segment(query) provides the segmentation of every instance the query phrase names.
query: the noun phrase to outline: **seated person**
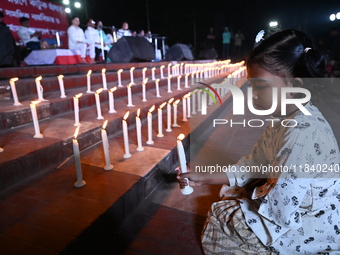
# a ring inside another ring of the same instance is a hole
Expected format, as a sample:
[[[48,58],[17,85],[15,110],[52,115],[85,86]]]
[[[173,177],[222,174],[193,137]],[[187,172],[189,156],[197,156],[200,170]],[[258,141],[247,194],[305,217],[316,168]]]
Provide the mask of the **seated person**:
[[[119,39],[124,36],[132,36],[132,34],[130,30],[129,29],[128,23],[127,22],[123,22],[122,24],[122,28],[117,31],[117,38]]]
[[[107,53],[110,49],[112,46],[113,41],[112,38],[113,37],[109,38],[108,37],[103,30],[103,25],[102,21],[98,21],[97,26],[97,31],[100,39],[100,43],[98,46],[96,43],[95,48],[96,46],[95,51],[96,55],[95,60],[98,61],[99,61],[99,55],[101,54],[102,50],[102,43],[103,41],[103,46],[104,56],[103,60],[106,61],[107,57]]]
[[[39,38],[41,36],[41,32],[36,31],[30,28],[30,21],[29,19],[25,17],[21,17],[20,20],[21,27],[19,28],[18,33],[19,38],[21,39],[25,47],[26,47],[32,50],[38,50],[42,47],[41,46]]]
[[[95,58],[96,54],[95,52],[96,46],[100,46],[100,38],[97,32],[94,28],[94,27],[96,23],[93,19],[89,19],[87,24],[87,28],[85,32],[85,38],[89,45],[90,55],[90,63],[95,63]],[[98,57],[99,59],[99,54]]]

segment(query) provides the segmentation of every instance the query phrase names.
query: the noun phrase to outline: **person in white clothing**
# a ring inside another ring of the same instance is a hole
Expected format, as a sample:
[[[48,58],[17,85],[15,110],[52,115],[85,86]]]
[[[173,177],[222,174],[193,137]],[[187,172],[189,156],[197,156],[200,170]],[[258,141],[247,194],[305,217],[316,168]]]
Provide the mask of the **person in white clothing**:
[[[78,17],[73,17],[71,21],[72,21],[72,25],[69,27],[67,31],[68,35],[68,41],[69,49],[74,50],[80,50],[81,54],[81,59],[82,63],[87,63],[85,59],[86,57],[86,48],[91,46],[86,42],[83,30],[79,27],[80,21]]]
[[[20,22],[21,26],[18,31],[18,35],[21,40],[26,47],[31,49],[34,50],[38,50],[41,48],[40,43],[39,37],[41,36],[41,32],[35,31],[34,29],[30,28],[30,21],[29,19],[25,17],[21,17],[20,20]]]
[[[91,63],[95,63],[95,52],[96,46],[100,46],[100,38],[97,32],[94,28],[96,23],[93,19],[89,19],[87,23],[87,28],[85,32],[85,37],[89,46],[88,46],[91,62]]]
[[[119,39],[124,36],[132,36],[132,34],[130,30],[129,31],[129,26],[127,22],[123,22],[122,24],[122,28],[117,31],[117,38]]]

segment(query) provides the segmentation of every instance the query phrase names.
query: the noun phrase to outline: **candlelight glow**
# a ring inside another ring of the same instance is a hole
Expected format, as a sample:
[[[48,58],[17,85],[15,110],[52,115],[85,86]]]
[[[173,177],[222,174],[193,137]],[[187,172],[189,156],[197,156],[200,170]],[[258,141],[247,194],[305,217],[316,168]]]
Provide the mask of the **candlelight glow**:
[[[148,78],[144,78],[146,79],[142,82],[145,84],[148,82]]]
[[[124,115],[123,119],[126,120],[127,119],[129,115],[129,111],[126,111],[128,112]]]
[[[122,73],[123,71],[123,69],[119,69],[118,72],[118,73]]]
[[[144,73],[147,69],[146,66],[145,68],[143,68]]]
[[[166,104],[166,102],[162,103],[159,107],[159,109],[162,109]]]
[[[156,67],[153,67],[152,70],[156,70]]]
[[[32,104],[36,105],[42,101],[37,100],[35,101],[31,101]]]
[[[160,68],[163,69],[161,68],[165,68],[165,66],[163,64]]]
[[[136,68],[134,67],[132,67],[131,66],[130,71],[132,71]]]
[[[117,90],[117,87],[114,87],[110,89],[110,92],[113,92]]]
[[[105,120],[104,125],[103,123],[102,129],[106,129],[108,122],[108,120]]]
[[[63,79],[64,75],[60,75],[56,77],[59,79]]]
[[[170,75],[169,74],[168,79],[171,79],[172,77],[172,75]]]
[[[92,74],[92,70],[89,70],[87,74],[87,76],[90,76]]]
[[[149,110],[150,114],[155,108],[155,105],[153,105]]]
[[[131,88],[133,84],[131,83],[129,83],[127,87],[130,88]]]
[[[174,100],[174,98],[171,98],[168,102],[168,104],[171,104]]]
[[[160,79],[156,79],[156,81],[154,82],[159,83]]]
[[[102,92],[103,90],[103,88],[99,88],[101,89],[96,90],[97,95],[98,94]]]
[[[180,101],[180,99],[177,99],[174,103],[176,106]]]
[[[102,70],[102,74],[105,74],[106,70],[106,68],[103,68]]]
[[[73,97],[77,98],[79,98],[84,94],[82,93],[78,93],[80,94],[77,94]]]
[[[176,78],[181,79],[182,76],[180,75]]]
[[[17,77],[13,78],[11,78],[10,81],[13,82],[18,81],[20,79]]]
[[[36,78],[35,81],[40,81],[42,78],[42,76],[40,76]]]
[[[184,139],[185,137],[185,136],[182,132],[177,138],[177,140],[181,140],[180,141]]]
[[[75,131],[74,136],[73,134],[74,138],[75,139],[76,139],[78,135],[80,126],[78,126]]]
[[[173,64],[171,63],[169,63],[168,66],[169,67]]]
[[[141,116],[140,115],[140,107],[137,111],[137,117]]]

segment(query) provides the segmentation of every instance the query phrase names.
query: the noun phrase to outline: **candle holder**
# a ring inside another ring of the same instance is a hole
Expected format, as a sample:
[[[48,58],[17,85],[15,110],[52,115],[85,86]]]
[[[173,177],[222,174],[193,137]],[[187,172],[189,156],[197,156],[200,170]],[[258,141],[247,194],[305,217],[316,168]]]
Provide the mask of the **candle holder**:
[[[125,155],[124,153],[123,158],[129,158],[133,155],[130,154],[129,146],[129,142],[128,133],[127,123],[126,119],[127,119],[129,115],[129,111],[126,111],[128,112],[124,115],[122,123],[123,131],[124,145],[125,151]]]
[[[37,104],[41,102],[39,101],[31,101],[30,107],[31,111],[32,117],[35,133],[34,138],[43,138],[43,135],[40,133],[40,129],[38,119],[36,107]]]
[[[152,112],[155,108],[155,105],[154,105],[149,109],[147,117],[148,125],[148,139],[146,143],[149,145],[155,144],[154,143],[154,141],[152,139]]]
[[[123,69],[119,69],[117,72],[118,87],[123,87],[123,85],[121,83],[121,74],[123,71]]]
[[[98,120],[103,119],[105,118],[102,116],[101,109],[100,99],[99,95],[103,90],[103,88],[96,90],[95,94],[95,98],[97,111],[97,118]]]
[[[16,88],[15,82],[19,80],[19,78],[15,77],[17,78],[11,78],[9,82],[10,84],[11,89],[14,101],[14,104],[15,106],[22,105],[19,101],[18,98]]]
[[[64,86],[64,82],[63,80],[64,76],[63,75],[59,75],[58,77],[57,75],[58,80],[61,93],[60,99],[61,98],[66,98]]]
[[[141,126],[142,126],[141,121],[139,115],[140,117],[140,109],[137,110],[136,119],[136,125],[137,141],[137,149],[135,150],[140,151],[144,151],[144,146],[143,148],[142,143]]]
[[[74,186],[78,188],[82,187],[86,185],[86,182],[83,180],[82,171],[80,158],[80,154],[79,145],[77,139],[77,138],[79,131],[79,127],[77,127],[75,133],[74,132],[73,145],[74,157],[76,169],[76,172],[77,180],[74,184]]]
[[[40,76],[35,79],[37,92],[38,96],[38,100],[41,101],[50,101],[45,99],[43,97],[43,88],[40,82],[42,80],[42,76]]]
[[[185,137],[184,134],[180,134],[177,138],[177,149],[179,161],[182,173],[187,173],[186,158],[184,148],[182,142],[182,141],[184,138]],[[188,183],[188,185],[184,187],[181,191],[183,195],[188,195],[192,193],[193,192],[193,188],[190,185],[188,178],[185,178]]]
[[[157,137],[164,137],[162,130],[163,129],[162,124],[162,109],[166,104],[168,102],[165,102],[161,104],[158,109],[158,132]]]
[[[73,98],[74,106],[75,122],[74,126],[79,126],[81,125],[79,121],[79,99],[83,94],[84,93],[80,93],[76,95]]]
[[[91,90],[91,78],[92,70],[89,70],[86,76],[87,76],[87,89],[86,93],[96,93],[92,91]]]
[[[103,90],[108,90],[107,86],[106,73],[106,68],[103,68],[102,71],[102,78],[103,86]],[[103,55],[104,57],[104,54]]]
[[[167,103],[167,125],[166,132],[172,132],[171,125],[171,103],[173,102],[174,98],[171,98]]]
[[[157,98],[161,98],[162,97],[159,92],[159,81],[161,80],[157,79],[156,78],[155,84],[156,92],[156,96]]]
[[[128,102],[127,107],[134,107],[136,106],[132,104],[132,95],[131,88],[133,84],[131,82],[127,87]]]
[[[173,127],[180,127],[177,122],[177,106],[180,101],[180,99],[176,100],[173,104],[174,112],[174,120],[173,120],[174,122],[172,126]]]
[[[115,88],[111,88],[109,91],[109,113],[114,113],[118,112],[114,109],[114,93],[117,89],[117,87],[113,87]]]
[[[108,138],[106,130],[106,125],[107,127],[108,120],[105,120],[105,121],[102,127],[101,133],[103,148],[105,160],[105,163],[104,170],[111,170],[115,167],[111,164],[110,160],[109,145],[109,143]]]

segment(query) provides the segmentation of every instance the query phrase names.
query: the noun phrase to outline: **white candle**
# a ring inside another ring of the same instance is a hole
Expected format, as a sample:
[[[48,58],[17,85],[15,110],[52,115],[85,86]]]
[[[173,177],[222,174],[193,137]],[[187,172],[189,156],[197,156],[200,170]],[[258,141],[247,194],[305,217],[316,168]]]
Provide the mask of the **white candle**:
[[[30,108],[31,110],[33,123],[35,131],[35,135],[32,137],[37,138],[43,138],[43,136],[40,132],[40,129],[38,119],[36,107],[36,104],[40,103],[40,101],[31,101]]]
[[[117,32],[113,31],[113,36],[115,44],[117,42],[117,38],[116,33]]]
[[[118,112],[114,109],[114,96],[113,94],[115,90],[116,92],[117,88],[118,87],[113,87],[115,88],[111,88],[109,91],[109,113],[114,113]]]
[[[79,117],[79,99],[82,95],[82,93],[80,93],[76,95],[73,98],[74,106],[75,122],[74,126],[80,126]]]
[[[173,123],[172,127],[180,127],[177,123],[177,106],[180,101],[180,99],[176,100],[173,104],[174,112],[173,118],[174,117]]]
[[[177,149],[179,161],[182,173],[187,173],[186,158],[184,148],[181,140],[183,140],[185,136],[183,135],[185,134],[180,134],[177,138]],[[188,185],[184,187],[181,191],[183,195],[188,195],[192,193],[193,192],[193,188],[189,185],[189,181],[188,178],[186,178]]]
[[[196,94],[194,93],[197,93],[197,90],[195,90],[191,93],[192,97],[192,110],[191,114],[194,114],[192,115],[196,114]]]
[[[191,74],[186,74],[185,77],[185,88],[189,88],[188,81],[188,76]]]
[[[187,95],[187,118],[191,118],[192,117],[191,114],[191,101],[190,103],[191,99],[191,95],[190,91]]]
[[[106,73],[106,68],[103,68],[102,71],[102,76],[103,88],[104,90],[108,90],[107,86]]]
[[[60,45],[60,39],[59,34],[57,31],[56,34],[57,46],[59,49]]]
[[[133,84],[131,82],[127,87],[128,102],[127,108],[128,107],[133,107],[136,106],[132,104],[132,95],[131,88]]]
[[[200,80],[203,81],[203,71],[200,71]]]
[[[146,78],[146,74],[147,68],[146,67],[142,69],[142,80],[144,81]]]
[[[165,106],[166,102],[165,102],[161,104],[158,109],[158,132],[157,137],[164,137],[162,130],[163,129],[162,125],[163,127],[162,122],[162,108]]]
[[[105,160],[105,163],[104,170],[110,170],[114,168],[110,161],[109,144],[108,138],[106,130],[106,125],[107,127],[108,120],[106,120],[103,125],[102,128],[101,133],[103,148]]]
[[[187,114],[187,110],[186,108],[187,104],[186,99],[186,95],[184,95],[182,99],[182,113],[183,111],[182,121],[186,122],[187,121],[188,121],[186,116]]]
[[[125,150],[125,154],[122,156],[125,158],[130,158],[131,156],[129,148],[129,144],[128,131],[126,119],[128,118],[129,112],[128,110],[127,113],[124,115],[122,123],[123,130],[124,146]]]
[[[134,72],[135,67],[131,67],[130,70],[130,75],[131,83],[134,84],[135,84],[134,81],[133,70]]]
[[[64,86],[63,77],[64,77],[63,75],[59,75],[58,77],[57,75],[58,80],[61,93],[60,99],[61,98],[66,98]]]
[[[136,121],[136,125],[137,141],[137,149],[135,150],[139,151],[143,151],[144,150],[144,146],[143,148],[142,144],[141,125],[142,127],[141,122],[139,115],[140,117],[140,109],[137,110]]]
[[[163,73],[163,69],[166,67],[163,65],[160,67],[160,71],[161,79],[164,79],[165,78]]]
[[[177,77],[177,90],[182,90],[180,87],[180,80],[182,76],[180,75],[178,76]]]
[[[146,143],[150,145],[154,144],[154,141],[152,139],[152,111],[154,110],[155,106],[154,104],[149,110],[147,115],[148,131],[148,139]]]
[[[183,75],[183,67],[184,63],[181,63],[180,66],[180,74]]]
[[[144,81],[143,79],[142,88],[142,101],[145,102],[147,101],[146,96],[146,86],[148,79],[147,77]]]
[[[200,81],[199,80],[199,71],[194,72],[196,73],[196,82]]]
[[[104,43],[103,36],[102,32],[104,31],[101,31],[100,34],[100,39],[101,47],[102,61],[105,62],[106,62],[104,50]]]
[[[156,80],[155,75],[155,73],[156,67],[153,67],[152,70],[152,80]]]
[[[75,160],[76,172],[77,180],[74,184],[74,186],[78,188],[82,187],[87,184],[86,183],[83,179],[82,175],[82,171],[80,158],[80,154],[79,145],[77,139],[76,140],[79,131],[79,127],[77,127],[74,135],[73,142],[74,162]]]
[[[98,121],[100,119],[104,119],[104,117],[102,115],[101,110],[100,99],[99,95],[103,90],[103,88],[96,90],[95,94],[95,98],[97,111],[97,117]]]
[[[162,97],[159,92],[159,81],[160,81],[158,78],[155,82],[156,92],[156,97],[161,98]]]
[[[169,77],[171,74],[171,65],[173,64],[169,63],[168,66],[168,72],[167,76]]]
[[[191,75],[191,85],[194,85],[194,78],[195,72],[192,72]]]
[[[172,93],[171,86],[171,81],[172,75],[169,75],[168,78],[168,89],[167,93]]]
[[[174,98],[172,98],[168,101],[167,106],[167,125],[166,132],[172,132],[171,125],[171,103],[173,102]]]
[[[86,93],[93,93],[95,92],[91,91],[91,78],[92,70],[89,70],[86,76],[87,76],[87,89]]]
[[[9,81],[13,97],[14,101],[14,105],[18,106],[19,105],[23,105],[19,102],[18,98],[16,88],[15,82],[20,79],[16,77],[16,78],[9,79],[11,80]]]
[[[123,85],[121,83],[121,74],[123,71],[123,69],[119,69],[117,72],[118,87],[123,87]]]
[[[201,109],[201,113],[202,115],[206,115],[207,113],[207,93],[203,92],[202,94]]]
[[[201,90],[198,90],[197,93],[197,99],[198,103],[197,101],[198,108],[197,106],[197,111],[201,111]]]
[[[47,101],[49,100],[45,100],[43,97],[43,88],[40,82],[42,78],[42,76],[40,76],[35,79],[37,92],[38,96],[38,100],[41,101]]]

